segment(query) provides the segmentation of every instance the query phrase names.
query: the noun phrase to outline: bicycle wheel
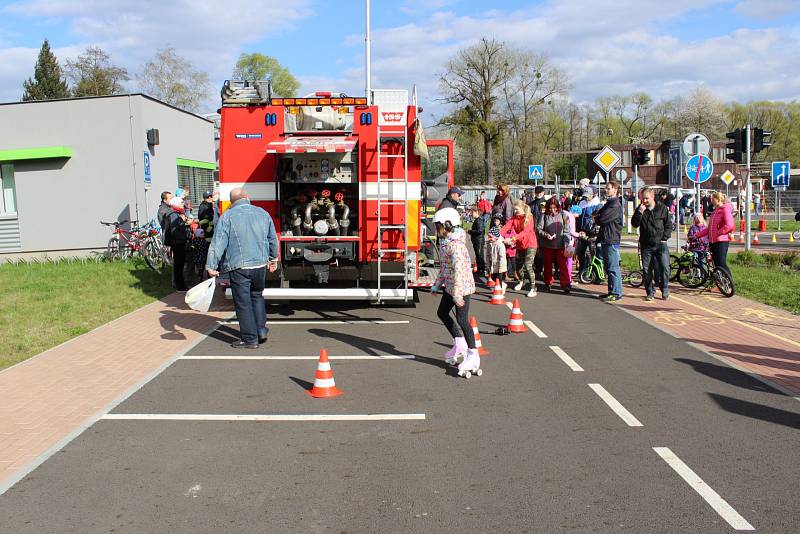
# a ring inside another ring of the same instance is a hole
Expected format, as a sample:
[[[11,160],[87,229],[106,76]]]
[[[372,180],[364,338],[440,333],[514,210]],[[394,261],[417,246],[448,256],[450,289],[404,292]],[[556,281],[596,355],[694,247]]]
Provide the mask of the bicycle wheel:
[[[641,270],[639,270],[629,273],[627,281],[630,286],[636,288],[640,287],[643,283],[643,273]]]
[[[106,257],[111,260],[118,259],[120,252],[120,248],[119,239],[117,235],[113,235],[109,240],[107,244],[106,253]]]
[[[681,262],[681,257],[675,254],[670,254],[670,260],[669,264],[670,272],[670,281],[674,282],[678,280],[678,274],[680,270]]]
[[[157,238],[152,237],[147,239],[143,248],[143,254],[145,261],[149,267],[155,271],[160,271],[169,266],[169,259],[165,249]]]
[[[696,259],[690,266],[681,266],[678,273],[678,282],[685,287],[692,289],[698,288],[705,284],[708,278],[707,272]]]
[[[712,273],[713,278],[716,285],[720,291],[725,297],[729,298],[733,296],[735,291],[733,280],[727,272],[719,267],[715,267]]]
[[[593,274],[594,269],[588,268],[580,271],[579,275],[579,279],[582,284],[589,284],[593,282],[594,276],[594,272]]]
[[[793,238],[797,240],[800,240],[800,230],[797,230],[792,233]]]

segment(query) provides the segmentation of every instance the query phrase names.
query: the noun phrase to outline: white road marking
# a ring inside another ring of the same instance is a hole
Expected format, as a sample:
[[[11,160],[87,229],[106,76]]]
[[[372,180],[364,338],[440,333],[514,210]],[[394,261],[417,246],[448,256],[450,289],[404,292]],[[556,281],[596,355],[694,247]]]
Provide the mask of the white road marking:
[[[545,338],[549,337],[531,321],[527,320],[523,321],[526,326],[540,338]]]
[[[115,413],[103,415],[102,419],[111,420],[146,420],[169,421],[273,421],[277,422],[284,421],[363,421],[386,420],[426,420],[425,414],[295,414],[126,414]]]
[[[550,346],[549,348],[569,367],[576,372],[580,372],[585,370],[573,360],[564,350],[557,346]]]
[[[320,355],[306,356],[270,355],[268,356],[184,356],[178,359],[185,360],[318,360]],[[331,360],[404,360],[415,359],[415,355],[343,355],[339,356],[327,356]]]
[[[505,304],[507,308],[513,311],[513,304],[511,302],[507,302],[507,300]]]
[[[270,321],[266,324],[269,327],[285,325],[321,325],[344,324],[353,325],[358,324],[385,325],[410,324],[410,320],[285,320],[281,321]],[[224,324],[238,324],[238,320],[230,320],[222,322]]]
[[[679,458],[668,447],[653,447],[654,451],[671,467],[733,528],[737,530],[755,530],[755,528],[748,522],[734,509],[715,491],[709,486]]]
[[[627,424],[632,427],[640,427],[644,425],[637,419],[600,384],[588,384],[591,389]]]

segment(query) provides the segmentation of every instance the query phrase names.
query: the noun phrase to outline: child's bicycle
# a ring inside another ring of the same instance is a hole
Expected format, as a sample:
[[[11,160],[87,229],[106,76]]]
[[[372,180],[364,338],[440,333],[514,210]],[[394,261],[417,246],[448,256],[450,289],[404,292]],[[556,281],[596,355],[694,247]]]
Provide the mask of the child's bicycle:
[[[728,298],[733,296],[735,292],[734,282],[728,272],[718,267],[714,266],[712,257],[710,253],[706,253],[704,259],[700,259],[695,256],[690,266],[682,266],[678,272],[678,281],[687,288],[695,289],[704,286],[709,289],[712,285],[716,285],[722,295]]]
[[[586,284],[594,283],[598,284],[606,281],[606,275],[602,261],[597,252],[597,248],[595,244],[590,242],[591,257],[587,268],[581,271],[578,276],[581,283]],[[643,272],[641,269],[632,271],[621,270],[621,282],[628,284],[632,287],[637,288],[641,286],[643,282]]]

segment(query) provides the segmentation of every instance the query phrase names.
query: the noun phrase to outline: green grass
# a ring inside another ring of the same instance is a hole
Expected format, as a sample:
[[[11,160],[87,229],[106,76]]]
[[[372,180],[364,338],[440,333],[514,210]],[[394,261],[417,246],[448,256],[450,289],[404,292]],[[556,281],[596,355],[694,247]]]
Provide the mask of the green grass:
[[[786,310],[796,314],[800,314],[800,253],[774,253],[760,254],[752,252],[741,252],[728,255],[728,263],[733,275],[737,295],[759,302]],[[632,269],[638,268],[638,259],[635,253],[621,253],[623,268]]]
[[[149,269],[140,260],[135,262],[71,263],[49,263],[26,265],[0,264],[0,286],[2,293],[0,304],[0,369],[10,366],[134,310],[171,292],[170,273],[158,274]]]
[[[787,215],[781,222],[781,232],[800,230],[800,221],[795,221],[793,215],[789,216]],[[767,221],[767,231],[771,232],[778,231],[777,221],[769,219]],[[757,218],[751,224],[751,229],[757,231],[759,227]],[[737,222],[737,231],[739,227]]]

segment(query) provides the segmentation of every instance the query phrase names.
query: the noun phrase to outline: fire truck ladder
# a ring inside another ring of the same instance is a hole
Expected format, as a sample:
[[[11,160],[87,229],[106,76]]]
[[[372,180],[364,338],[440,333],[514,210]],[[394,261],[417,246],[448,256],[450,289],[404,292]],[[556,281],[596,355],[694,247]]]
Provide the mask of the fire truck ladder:
[[[378,124],[378,159],[377,182],[378,189],[377,202],[378,233],[377,248],[378,259],[377,264],[378,304],[382,303],[385,291],[389,289],[383,287],[384,281],[403,278],[403,301],[407,302],[412,299],[409,291],[408,246],[408,211],[407,207],[408,195],[408,141],[407,130],[404,124],[400,130],[396,127],[382,127]],[[403,268],[402,272],[385,272],[383,265],[386,254],[401,254]],[[403,206],[402,224],[383,224],[383,216],[388,213],[385,209],[391,206]],[[402,231],[403,248],[388,248],[385,233]],[[388,177],[388,171],[390,160],[403,158],[403,172],[402,177]],[[382,148],[384,143],[398,143],[402,145],[402,154],[385,153]],[[402,197],[397,192],[401,187]]]

